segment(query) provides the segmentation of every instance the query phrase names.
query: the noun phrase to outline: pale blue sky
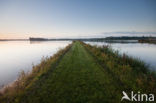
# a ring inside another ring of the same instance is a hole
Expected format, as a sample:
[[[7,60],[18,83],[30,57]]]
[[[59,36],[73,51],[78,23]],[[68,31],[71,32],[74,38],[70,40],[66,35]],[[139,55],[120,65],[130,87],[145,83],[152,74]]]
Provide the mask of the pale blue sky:
[[[64,37],[85,36],[90,36],[94,35],[98,33],[109,32],[127,31],[148,32],[156,32],[156,0],[0,0],[0,38],[14,38],[12,37],[21,38],[26,38],[30,36],[54,37]]]

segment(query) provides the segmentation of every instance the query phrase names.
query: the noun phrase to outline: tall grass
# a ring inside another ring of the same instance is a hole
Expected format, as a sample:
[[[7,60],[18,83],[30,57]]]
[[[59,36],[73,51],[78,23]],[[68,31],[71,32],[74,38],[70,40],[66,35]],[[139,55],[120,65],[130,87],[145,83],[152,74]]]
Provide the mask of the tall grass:
[[[88,44],[81,42],[85,47],[95,58],[103,67],[103,68],[108,70],[108,71],[112,76],[113,77],[117,79],[120,84],[124,86],[123,90],[134,91],[141,91],[147,93],[156,93],[156,75],[155,71],[152,71],[150,70],[148,65],[139,59],[135,58],[132,57],[125,54],[119,54],[119,52],[114,50],[109,46],[107,45],[100,47],[96,46],[92,46]]]
[[[29,101],[32,103],[33,99],[35,101],[42,102],[42,100],[47,101],[51,103],[51,101],[77,101],[81,102],[86,100],[84,98],[93,100],[97,100],[97,102],[107,100],[111,98],[114,103],[117,99],[120,103],[120,100],[122,91],[127,91],[129,94],[129,91],[139,91],[142,93],[152,93],[156,94],[156,77],[155,72],[150,71],[148,66],[143,62],[139,59],[133,58],[125,54],[119,54],[119,52],[114,50],[109,46],[97,47],[99,46],[92,46],[88,44],[76,42],[73,46],[71,44],[64,49],[61,50],[53,56],[49,58],[42,59],[41,63],[33,67],[32,71],[30,73],[26,73],[22,71],[17,81],[13,83],[13,85],[6,87],[0,95],[0,103],[20,103],[20,101],[26,102]],[[69,52],[69,50],[72,46],[72,48]],[[30,96],[28,97],[25,96]]]
[[[70,48],[71,48],[72,44],[68,45],[65,49],[60,49],[57,53],[52,56],[48,58],[46,57],[47,58],[42,58],[41,63],[35,66],[34,65],[31,72],[27,72],[27,73],[23,71],[22,70],[19,76],[15,82],[10,85],[6,86],[1,90],[0,95],[0,99],[1,103],[3,103],[3,101],[5,101],[4,103],[6,103],[7,100],[7,103],[12,103],[14,101],[15,103],[15,98],[23,93],[27,90],[27,88],[31,87],[35,82],[36,81],[41,77],[39,76],[46,75],[46,73],[50,70],[55,69],[55,68],[59,61]]]

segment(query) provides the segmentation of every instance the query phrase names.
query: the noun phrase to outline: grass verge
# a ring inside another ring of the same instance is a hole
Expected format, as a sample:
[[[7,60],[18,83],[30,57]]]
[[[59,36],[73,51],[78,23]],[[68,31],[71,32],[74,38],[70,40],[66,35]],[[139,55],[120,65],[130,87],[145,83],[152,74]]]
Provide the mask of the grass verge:
[[[156,94],[156,75],[155,71],[153,71],[149,70],[148,66],[142,61],[138,59],[131,57],[125,54],[119,54],[119,52],[118,51],[114,51],[110,46],[105,46],[101,47],[93,46],[81,42],[86,48],[94,57],[97,62],[102,65],[102,67],[108,71],[111,76],[112,74],[112,78],[115,78],[118,83],[122,86],[122,90],[125,90],[129,92],[132,91],[139,91],[143,93],[152,93]]]
[[[122,96],[122,91],[126,91],[129,95],[131,91],[145,93],[152,93],[156,94],[156,79],[155,74],[151,72],[148,68],[143,62],[130,57],[125,54],[121,55],[107,46],[100,47],[94,46],[89,45],[79,41],[75,41],[64,49],[60,51],[52,57],[44,60],[38,65],[34,67],[32,73],[28,74],[22,73],[18,81],[12,87],[8,87],[1,96],[0,99],[1,103],[106,103],[120,103]]]
[[[56,68],[56,67],[62,58],[69,49],[71,48],[72,44],[69,44],[68,46],[63,49],[60,49],[57,53],[52,56],[48,58],[43,58],[41,61],[41,63],[35,66],[33,66],[32,71],[28,73],[24,73],[26,72],[22,71],[16,81],[14,82],[10,85],[6,86],[3,88],[2,89],[0,93],[0,103],[12,103],[16,102],[16,98],[24,93],[27,89],[28,88],[29,88],[37,81],[43,76],[46,75],[47,72],[51,71]]]

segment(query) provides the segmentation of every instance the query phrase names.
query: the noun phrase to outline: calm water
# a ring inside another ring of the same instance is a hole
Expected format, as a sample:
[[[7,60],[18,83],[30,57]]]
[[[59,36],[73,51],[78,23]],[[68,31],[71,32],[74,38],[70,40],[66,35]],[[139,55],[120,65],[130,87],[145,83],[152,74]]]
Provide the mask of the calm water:
[[[61,48],[65,47],[66,46],[72,42],[59,41],[39,42],[19,41],[8,41],[2,42],[1,40],[0,45],[0,85],[6,84],[11,82],[15,80],[18,76],[21,70],[27,71],[31,71],[32,67],[32,64],[35,64],[33,65],[40,63],[41,58],[44,56],[44,57],[53,55],[55,53]],[[113,43],[95,42],[86,42],[93,45],[99,45],[99,46],[108,44],[112,46],[112,48],[113,48],[120,51],[120,53],[125,53],[131,56],[133,56],[139,58],[144,61],[148,64],[150,64],[151,68],[152,69],[156,70],[156,45],[152,44],[148,44],[132,43]]]
[[[92,45],[96,45],[100,46],[105,45],[110,45],[113,49],[118,50],[119,50],[120,53],[125,53],[129,55],[130,56],[141,59],[143,61],[151,67],[149,68],[156,71],[156,44],[149,44],[133,43],[135,42],[131,43],[113,43],[97,42],[85,42],[88,43]]]
[[[62,48],[68,45],[71,42],[65,42],[61,41],[57,42],[58,41],[44,42],[38,42],[20,41],[3,41],[5,42],[0,41],[0,86],[4,84],[5,84],[9,83],[13,81],[17,78],[19,74],[22,70],[26,71],[30,71],[32,68],[32,64],[35,64],[33,65],[40,63],[41,58],[44,56],[44,57],[53,55],[55,53],[59,50],[58,49]]]

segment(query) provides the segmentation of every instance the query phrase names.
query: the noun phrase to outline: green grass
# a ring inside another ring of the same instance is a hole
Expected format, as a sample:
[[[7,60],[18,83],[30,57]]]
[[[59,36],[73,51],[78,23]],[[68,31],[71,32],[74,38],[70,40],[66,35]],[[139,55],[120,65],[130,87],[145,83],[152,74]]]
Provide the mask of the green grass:
[[[130,57],[125,54],[121,55],[116,51],[112,50],[109,46],[105,46],[101,47],[92,46],[82,43],[87,49],[90,53],[90,54],[94,56],[94,57],[98,62],[100,64],[107,70],[110,75],[112,75],[112,78],[116,78],[116,81],[120,82],[120,83],[122,86],[122,90],[126,90],[127,92],[134,91],[140,91],[143,93],[152,93],[156,94],[156,75],[155,71],[153,71],[149,70],[149,67],[142,61],[141,60]]]
[[[151,73],[143,63],[137,60],[131,58],[127,56],[122,56],[117,53],[114,53],[110,48],[106,47],[100,48],[91,46],[78,41],[76,41],[70,46],[64,50],[58,55],[48,59],[43,62],[38,66],[34,67],[36,71],[31,74],[36,73],[37,74],[33,75],[31,80],[29,79],[22,79],[25,78],[31,77],[30,75],[21,78],[24,82],[22,88],[18,93],[16,89],[13,93],[8,92],[4,93],[0,99],[3,103],[105,103],[103,102],[110,103],[120,103],[122,95],[122,91],[126,91],[130,93],[131,90],[136,91],[156,93],[155,87],[156,87],[155,79],[154,74]],[[41,67],[43,69],[37,69]]]

